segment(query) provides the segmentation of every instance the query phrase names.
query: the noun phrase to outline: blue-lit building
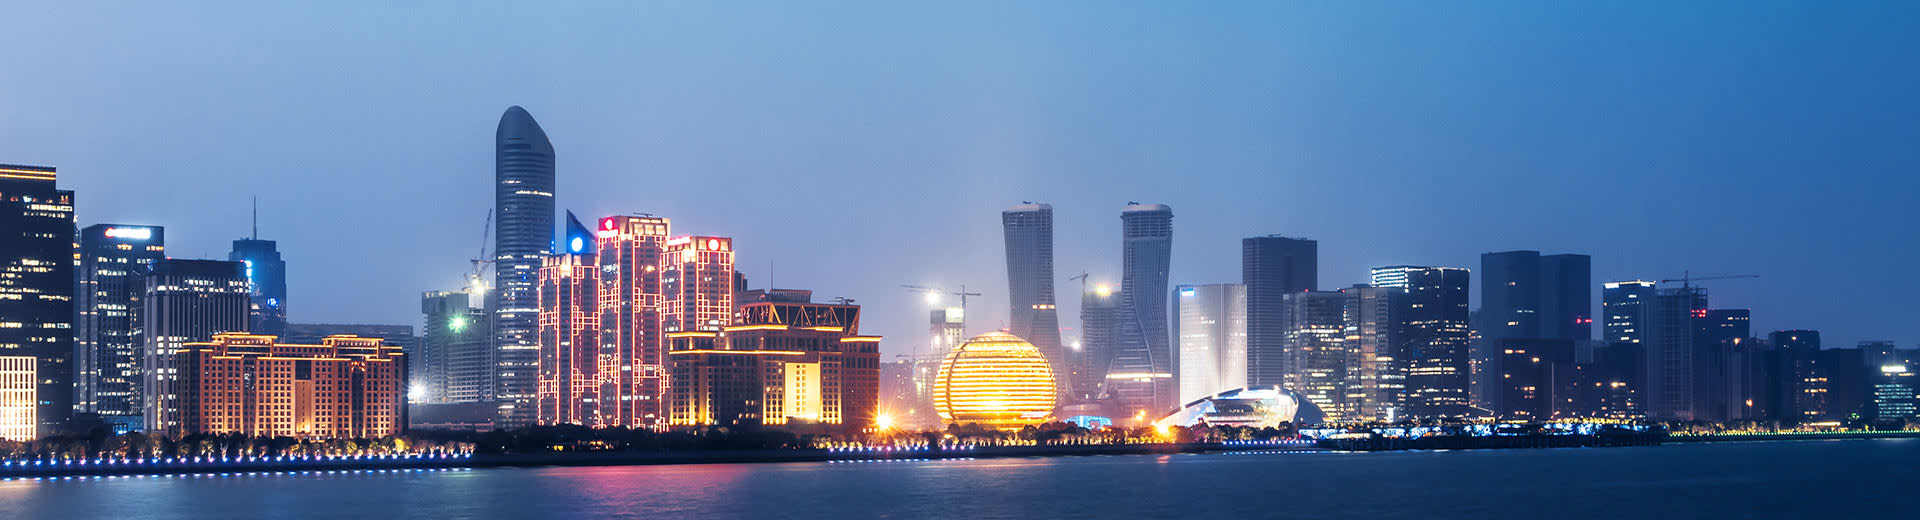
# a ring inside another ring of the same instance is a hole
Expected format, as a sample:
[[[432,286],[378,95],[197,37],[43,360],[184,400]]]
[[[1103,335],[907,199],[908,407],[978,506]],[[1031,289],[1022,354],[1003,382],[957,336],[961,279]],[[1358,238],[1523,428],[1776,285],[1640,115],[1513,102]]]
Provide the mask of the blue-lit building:
[[[152,264],[166,257],[164,229],[159,226],[101,224],[84,228],[80,234],[76,286],[74,411],[98,413],[107,422],[135,429],[141,425],[141,350],[135,334],[136,314],[141,311],[143,281]]]
[[[287,321],[287,299],[286,264],[278,250],[276,241],[253,238],[233,240],[228,260],[242,263],[247,280],[250,286],[250,301],[249,318],[251,332],[259,334],[283,335]]]

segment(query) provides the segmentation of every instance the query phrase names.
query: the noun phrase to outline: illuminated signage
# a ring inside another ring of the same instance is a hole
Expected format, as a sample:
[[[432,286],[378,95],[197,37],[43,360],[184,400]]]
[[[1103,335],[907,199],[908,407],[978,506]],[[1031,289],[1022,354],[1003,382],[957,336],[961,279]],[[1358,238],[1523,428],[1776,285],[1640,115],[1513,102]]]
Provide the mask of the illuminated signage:
[[[152,230],[149,228],[130,228],[109,227],[104,232],[104,236],[110,238],[119,238],[133,240],[147,240],[152,238]]]
[[[569,247],[570,251],[574,253],[581,253],[584,249],[584,241],[581,237],[575,236],[570,240]]]
[[[686,236],[672,238],[666,241],[665,245],[671,247],[685,245],[691,243],[692,239],[693,238]]]

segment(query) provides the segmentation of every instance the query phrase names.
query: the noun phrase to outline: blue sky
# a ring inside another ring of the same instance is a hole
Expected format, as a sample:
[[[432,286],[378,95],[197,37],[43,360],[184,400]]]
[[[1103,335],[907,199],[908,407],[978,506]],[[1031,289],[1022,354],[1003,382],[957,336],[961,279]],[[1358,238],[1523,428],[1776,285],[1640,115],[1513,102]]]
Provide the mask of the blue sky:
[[[923,344],[925,304],[897,284],[967,286],[987,294],[970,302],[972,333],[1004,324],[1006,289],[997,211],[1027,199],[1054,204],[1063,326],[1077,325],[1076,273],[1118,281],[1120,207],[1130,200],[1171,204],[1176,212],[1173,284],[1238,281],[1239,237],[1278,233],[1319,239],[1323,288],[1363,282],[1367,266],[1407,263],[1478,267],[1479,252],[1515,249],[1591,253],[1598,281],[1704,273],[1759,273],[1762,278],[1711,283],[1715,307],[1752,307],[1755,329],[1816,328],[1834,345],[1869,339],[1920,342],[1915,310],[1920,145],[1920,5],[1908,2],[1453,3],[1134,2],[729,4],[329,3],[326,7],[237,3],[78,5],[51,2],[0,6],[9,28],[0,38],[0,162],[56,165],[78,200],[81,223],[165,224],[174,257],[224,257],[230,240],[247,234],[247,198],[260,196],[262,238],[277,239],[290,264],[290,311],[294,322],[418,323],[418,292],[456,287],[476,252],[491,195],[493,126],[507,105],[522,104],[545,126],[559,153],[559,205],[587,217],[641,211],[674,217],[676,232],[733,235],[754,286],[802,287],[865,304],[867,331],[891,336],[889,353]]]

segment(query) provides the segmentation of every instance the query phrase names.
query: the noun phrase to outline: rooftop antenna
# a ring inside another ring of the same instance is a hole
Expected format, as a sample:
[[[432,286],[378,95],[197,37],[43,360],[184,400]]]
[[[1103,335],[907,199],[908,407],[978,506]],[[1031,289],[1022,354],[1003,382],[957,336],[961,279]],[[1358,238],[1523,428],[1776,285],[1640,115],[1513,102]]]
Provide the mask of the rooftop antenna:
[[[252,196],[252,226],[251,239],[256,240],[258,239],[258,212],[257,195]]]

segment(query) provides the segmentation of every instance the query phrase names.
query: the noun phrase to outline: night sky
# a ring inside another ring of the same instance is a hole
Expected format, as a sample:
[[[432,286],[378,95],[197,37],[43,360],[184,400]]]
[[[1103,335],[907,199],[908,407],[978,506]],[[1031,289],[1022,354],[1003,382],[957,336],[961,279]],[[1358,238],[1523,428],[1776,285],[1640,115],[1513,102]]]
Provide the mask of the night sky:
[[[1476,4],[1416,2],[1304,7],[1290,3],[969,2],[951,9],[894,2],[775,3],[731,10],[658,4],[580,9],[521,2],[338,6],[13,3],[0,9],[0,162],[53,165],[77,196],[80,223],[164,224],[174,258],[224,258],[231,240],[248,234],[248,197],[261,198],[260,237],[277,240],[288,261],[292,321],[418,324],[420,291],[457,288],[476,253],[492,195],[494,126],[508,105],[524,105],[550,134],[558,153],[558,204],[586,218],[641,211],[673,217],[676,233],[733,235],[752,285],[816,289],[816,298],[850,297],[866,307],[866,332],[886,335],[889,354],[924,345],[926,303],[899,284],[972,288],[970,333],[1003,326],[1007,310],[999,210],[1026,200],[1054,204],[1061,325],[1078,326],[1077,273],[1118,283],[1121,207],[1129,201],[1169,203],[1176,213],[1172,283],[1239,282],[1240,237],[1276,233],[1319,239],[1323,289],[1364,282],[1367,267],[1402,263],[1478,267],[1480,252],[1519,249],[1592,254],[1595,281],[1754,272],[1762,278],[1708,283],[1715,307],[1752,307],[1755,329],[1819,328],[1831,347],[1873,338],[1920,343],[1916,306],[1920,179],[1920,3],[1630,2]]]

